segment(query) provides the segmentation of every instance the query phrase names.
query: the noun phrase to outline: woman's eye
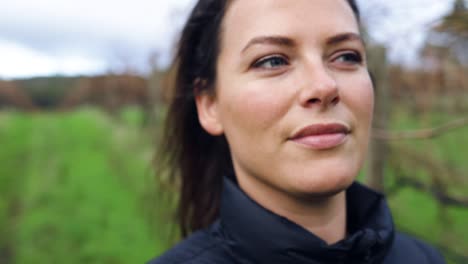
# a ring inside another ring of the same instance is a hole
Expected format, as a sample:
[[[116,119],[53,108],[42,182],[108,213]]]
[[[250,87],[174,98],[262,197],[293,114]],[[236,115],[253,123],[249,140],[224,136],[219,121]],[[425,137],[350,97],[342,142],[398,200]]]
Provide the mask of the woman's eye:
[[[259,60],[255,62],[252,66],[254,68],[262,68],[271,69],[283,66],[288,65],[288,61],[284,58],[279,56],[270,56],[272,57],[267,57]]]
[[[362,63],[363,60],[361,55],[358,53],[354,53],[345,53],[341,55],[335,59],[335,62],[349,64],[358,64]]]

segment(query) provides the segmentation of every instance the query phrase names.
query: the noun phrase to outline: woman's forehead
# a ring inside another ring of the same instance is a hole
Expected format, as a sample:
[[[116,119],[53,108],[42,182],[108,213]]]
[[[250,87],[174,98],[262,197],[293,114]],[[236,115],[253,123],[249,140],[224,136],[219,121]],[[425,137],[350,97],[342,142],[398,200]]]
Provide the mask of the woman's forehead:
[[[236,42],[244,42],[256,37],[263,35],[280,35],[291,36],[308,34],[311,37],[317,37],[321,32],[333,34],[339,34],[345,32],[350,32],[359,33],[358,23],[350,6],[345,0],[257,0],[253,1],[249,0],[237,0],[231,2],[223,20],[223,40],[228,42],[230,45]]]

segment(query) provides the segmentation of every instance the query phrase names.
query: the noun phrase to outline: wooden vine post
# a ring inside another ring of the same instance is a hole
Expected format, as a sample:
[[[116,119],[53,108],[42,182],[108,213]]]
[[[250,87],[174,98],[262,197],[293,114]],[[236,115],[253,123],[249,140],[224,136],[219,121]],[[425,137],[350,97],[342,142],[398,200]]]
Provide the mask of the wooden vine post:
[[[375,97],[374,116],[373,128],[377,128],[380,130],[386,131],[389,126],[389,121],[391,101],[390,89],[388,79],[388,66],[385,47],[375,46],[370,48],[369,49],[369,59],[368,63],[370,71],[373,77]],[[368,160],[368,164],[365,181],[367,185],[376,190],[384,192],[384,177],[385,163],[389,149],[388,142],[383,139],[372,137],[370,144]]]

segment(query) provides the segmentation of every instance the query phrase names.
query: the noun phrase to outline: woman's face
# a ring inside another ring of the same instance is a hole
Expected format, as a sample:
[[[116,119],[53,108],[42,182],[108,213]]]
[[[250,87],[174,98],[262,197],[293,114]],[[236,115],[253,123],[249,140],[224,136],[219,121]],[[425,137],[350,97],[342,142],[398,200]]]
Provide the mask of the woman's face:
[[[215,86],[215,95],[201,94],[196,98],[200,122],[207,131],[214,135],[224,134],[229,144],[237,178],[241,186],[249,193],[261,192],[266,193],[279,192],[295,196],[318,196],[335,194],[351,184],[361,167],[367,150],[373,107],[373,89],[366,66],[364,47],[359,34],[358,24],[350,6],[345,0],[237,0],[232,2],[223,20]]]

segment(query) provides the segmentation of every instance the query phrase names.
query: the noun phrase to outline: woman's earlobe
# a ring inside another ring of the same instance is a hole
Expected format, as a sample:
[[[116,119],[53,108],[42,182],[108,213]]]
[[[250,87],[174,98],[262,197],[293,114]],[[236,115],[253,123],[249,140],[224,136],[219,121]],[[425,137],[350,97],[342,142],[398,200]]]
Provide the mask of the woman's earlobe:
[[[201,125],[206,132],[214,136],[218,136],[223,134],[223,127],[219,116],[218,103],[214,95],[206,91],[196,93],[195,99],[197,110],[198,118]]]

